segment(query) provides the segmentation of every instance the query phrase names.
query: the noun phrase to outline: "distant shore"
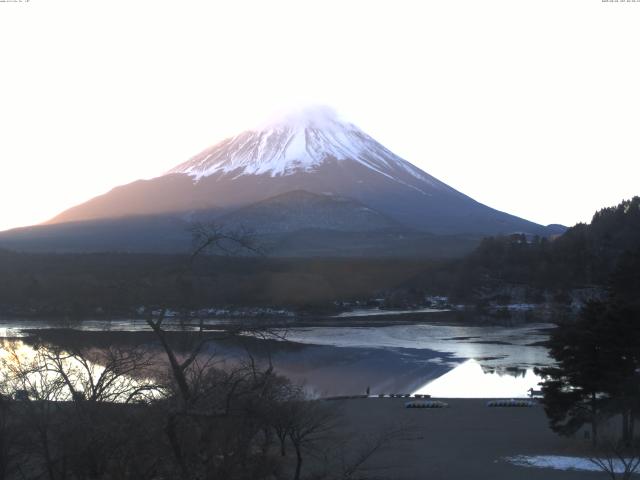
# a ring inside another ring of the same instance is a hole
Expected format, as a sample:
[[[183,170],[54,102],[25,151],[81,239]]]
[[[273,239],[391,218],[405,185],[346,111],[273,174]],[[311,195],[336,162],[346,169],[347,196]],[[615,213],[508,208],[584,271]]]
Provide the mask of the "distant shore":
[[[371,315],[358,314],[352,315],[345,311],[339,313],[333,312],[327,313],[299,312],[289,315],[252,315],[242,316],[238,314],[226,316],[199,317],[174,315],[167,318],[166,322],[188,326],[198,326],[202,320],[206,328],[219,328],[223,326],[238,326],[256,324],[271,327],[287,327],[291,328],[325,326],[374,326],[409,325],[423,323],[457,326],[467,326],[502,325],[506,327],[535,323],[550,323],[549,319],[544,317],[522,318],[509,318],[481,315],[472,310],[417,309],[400,312],[380,310]],[[50,315],[46,313],[18,314],[11,312],[0,312],[0,323],[28,323],[47,322],[63,328],[73,328],[87,322],[121,323],[128,322],[144,322],[147,317],[143,315],[99,315],[84,317],[70,317],[62,315]]]

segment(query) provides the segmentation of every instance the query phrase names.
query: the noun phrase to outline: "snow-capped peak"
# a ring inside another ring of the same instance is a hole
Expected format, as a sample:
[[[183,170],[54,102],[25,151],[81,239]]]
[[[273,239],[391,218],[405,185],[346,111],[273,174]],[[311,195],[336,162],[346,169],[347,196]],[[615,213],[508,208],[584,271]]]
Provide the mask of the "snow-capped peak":
[[[269,118],[251,130],[256,131],[293,127],[302,128],[310,127],[323,129],[331,127],[341,123],[346,124],[347,122],[341,118],[335,110],[327,106],[318,105],[280,111]]]
[[[354,161],[382,175],[406,184],[400,178],[408,174],[415,179],[420,179],[434,185],[433,178],[391,152],[354,125],[340,118],[338,114],[328,107],[312,107],[289,112],[271,119],[260,126],[226,139],[171,170],[167,173],[188,174],[197,180],[216,174],[229,175],[235,178],[244,175],[268,175],[272,177],[292,175],[301,172],[312,172],[328,161]]]

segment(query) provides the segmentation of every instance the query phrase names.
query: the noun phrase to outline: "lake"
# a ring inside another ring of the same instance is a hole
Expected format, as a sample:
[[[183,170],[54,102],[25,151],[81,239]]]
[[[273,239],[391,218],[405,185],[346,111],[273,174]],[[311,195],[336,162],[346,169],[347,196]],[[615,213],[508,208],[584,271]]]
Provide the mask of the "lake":
[[[412,393],[429,394],[434,397],[481,398],[508,398],[525,397],[529,388],[538,389],[539,378],[533,372],[534,367],[552,364],[545,347],[540,346],[552,325],[544,323],[513,325],[465,325],[443,322],[430,311],[424,311],[416,322],[397,324],[372,321],[368,324],[366,316],[358,315],[358,323],[300,326],[289,327],[282,335],[287,339],[261,339],[244,337],[230,342],[216,341],[209,344],[209,353],[215,352],[222,364],[240,361],[250,352],[259,362],[271,359],[276,370],[296,382],[304,384],[309,394],[318,397],[364,394],[368,389],[371,394]],[[144,320],[92,320],[81,322],[0,319],[0,337],[18,342],[26,349],[38,334],[62,344],[72,337],[86,345],[98,348],[111,344],[142,345],[163,355]],[[197,323],[167,320],[166,328],[176,334],[197,330]],[[220,319],[206,322],[209,328],[227,324],[232,320]]]

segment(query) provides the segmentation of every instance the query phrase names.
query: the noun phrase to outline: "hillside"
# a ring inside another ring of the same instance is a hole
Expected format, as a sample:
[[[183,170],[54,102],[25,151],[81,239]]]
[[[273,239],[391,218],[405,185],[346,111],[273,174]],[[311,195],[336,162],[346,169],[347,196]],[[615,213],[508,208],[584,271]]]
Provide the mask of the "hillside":
[[[544,238],[519,235],[485,238],[475,251],[458,263],[455,269],[457,278],[453,283],[451,293],[458,298],[471,299],[494,294],[507,285],[522,285],[530,288],[532,297],[539,297],[545,292],[559,292],[580,288],[602,288],[610,282],[614,273],[624,264],[640,252],[640,197],[634,197],[615,206],[602,209],[595,213],[590,224],[581,223],[570,228],[563,234],[552,240]]]

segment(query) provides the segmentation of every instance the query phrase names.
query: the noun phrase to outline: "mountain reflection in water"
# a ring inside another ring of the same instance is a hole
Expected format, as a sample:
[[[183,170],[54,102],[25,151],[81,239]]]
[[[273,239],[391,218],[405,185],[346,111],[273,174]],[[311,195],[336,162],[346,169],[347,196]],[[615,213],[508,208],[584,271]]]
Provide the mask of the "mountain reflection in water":
[[[535,390],[539,389],[538,383],[542,381],[541,377],[537,376],[531,368],[523,369],[502,369],[484,368],[477,360],[470,359],[436,379],[426,384],[412,393],[417,394],[428,394],[433,397],[452,398],[515,398],[527,396],[527,391],[531,388]]]
[[[277,372],[305,386],[310,395],[318,397],[363,394],[369,389],[371,394],[390,393],[423,393],[444,397],[524,397],[529,388],[538,389],[539,378],[533,374],[533,367],[550,363],[546,348],[539,345],[547,336],[545,330],[549,325],[543,324],[508,327],[501,326],[453,325],[421,323],[399,325],[321,326],[288,329],[286,341],[246,337],[212,341],[203,355],[215,354],[219,368],[231,368],[246,360],[249,352],[256,362],[266,365],[271,360]],[[107,325],[91,322],[65,328],[42,321],[35,330],[33,322],[19,322],[3,321],[0,325],[8,336],[20,336],[24,344],[36,344],[42,341],[64,348],[66,343],[71,341],[100,351],[115,346],[143,348],[160,362],[167,360],[154,334],[140,322],[111,322]],[[191,325],[182,330],[181,325],[168,323],[170,336],[178,354],[187,354],[195,334]]]

